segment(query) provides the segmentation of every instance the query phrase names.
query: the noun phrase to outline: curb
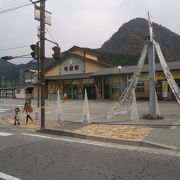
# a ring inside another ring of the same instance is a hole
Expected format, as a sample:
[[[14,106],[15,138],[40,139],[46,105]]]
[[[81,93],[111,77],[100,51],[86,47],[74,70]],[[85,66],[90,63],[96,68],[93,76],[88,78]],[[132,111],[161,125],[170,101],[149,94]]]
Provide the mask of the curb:
[[[63,130],[51,129],[43,129],[35,131],[38,132],[43,133],[56,135],[65,136],[71,137],[84,139],[89,140],[99,141],[103,142],[107,142],[119,144],[130,145],[135,146],[146,147],[162,149],[166,149],[179,151],[179,148],[171,146],[160,144],[148,141],[139,141],[127,139],[121,139],[113,138],[98,136],[86,135],[72,132],[72,131]]]

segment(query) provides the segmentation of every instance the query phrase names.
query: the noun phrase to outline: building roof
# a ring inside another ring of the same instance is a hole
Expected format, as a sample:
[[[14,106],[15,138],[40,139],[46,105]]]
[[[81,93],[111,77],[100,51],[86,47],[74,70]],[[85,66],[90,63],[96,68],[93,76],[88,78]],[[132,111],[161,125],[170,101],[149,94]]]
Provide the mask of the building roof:
[[[117,68],[119,67],[105,68],[100,70],[92,74],[92,76],[110,75],[122,74],[126,74],[133,73],[136,69],[137,65],[133,65],[135,66],[125,66],[120,69]],[[180,70],[180,62],[178,61],[174,61],[176,62],[168,62],[167,64],[170,70]],[[160,63],[157,63],[155,66],[155,70],[158,71],[162,71],[162,68]],[[145,64],[143,67],[142,72],[148,72],[148,64]]]
[[[96,64],[101,64],[108,67],[112,67],[113,66],[109,64],[98,60],[95,60],[85,57],[75,54],[68,54],[62,58],[61,62],[68,58],[69,57],[75,57],[83,60],[86,61],[92,62]]]
[[[94,51],[89,48],[79,47],[75,45],[73,47],[66,51],[68,53],[73,51],[74,50],[82,50],[87,51],[85,52],[95,55],[96,57],[98,53]]]
[[[61,80],[76,79],[83,79],[90,78],[92,74],[93,73],[80,73],[76,74],[72,74],[64,75],[55,76],[45,77],[45,80]]]
[[[96,64],[100,64],[105,66],[108,67],[112,67],[112,65],[105,63],[101,61],[97,60],[96,61],[88,58],[87,57],[83,57],[79,55],[75,54],[67,54],[64,56],[59,60],[58,60],[54,63],[47,67],[45,71],[47,72],[48,71],[52,68],[59,64],[60,64],[65,60],[70,57],[75,57],[80,59],[86,61],[92,62]]]

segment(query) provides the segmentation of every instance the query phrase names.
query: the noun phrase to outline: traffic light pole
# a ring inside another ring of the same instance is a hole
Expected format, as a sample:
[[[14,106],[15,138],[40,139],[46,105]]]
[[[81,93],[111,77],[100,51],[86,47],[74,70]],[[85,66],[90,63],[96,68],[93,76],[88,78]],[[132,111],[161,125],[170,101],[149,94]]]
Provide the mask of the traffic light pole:
[[[40,103],[40,58],[39,60],[40,55],[39,46],[39,42],[37,43],[38,49],[38,58],[37,59],[38,71],[37,82],[38,80],[37,87],[37,106],[39,109]]]
[[[41,0],[40,3],[40,54],[41,70],[41,129],[44,129],[45,127],[45,78],[44,80],[45,74],[45,68],[44,63],[45,65],[45,1],[47,0]]]

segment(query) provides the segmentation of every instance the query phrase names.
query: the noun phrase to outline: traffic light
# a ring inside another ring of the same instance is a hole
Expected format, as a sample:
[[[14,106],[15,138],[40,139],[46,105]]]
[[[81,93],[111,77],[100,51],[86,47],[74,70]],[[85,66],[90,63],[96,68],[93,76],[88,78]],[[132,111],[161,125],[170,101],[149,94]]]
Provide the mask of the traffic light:
[[[33,52],[31,52],[31,57],[32,55],[33,59],[38,59],[39,57],[39,43],[34,44],[30,45],[31,48]]]
[[[3,56],[5,57],[1,57],[1,59],[6,60],[10,60],[14,58],[13,56]]]
[[[53,58],[57,60],[61,59],[60,58],[60,47],[59,46],[55,46],[51,49],[54,51],[54,54],[52,54]]]

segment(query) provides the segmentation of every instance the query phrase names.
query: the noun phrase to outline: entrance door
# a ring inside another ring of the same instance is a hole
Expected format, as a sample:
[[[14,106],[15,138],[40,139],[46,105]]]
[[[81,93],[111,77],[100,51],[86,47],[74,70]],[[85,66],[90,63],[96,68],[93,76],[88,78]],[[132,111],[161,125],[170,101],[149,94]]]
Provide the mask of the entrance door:
[[[92,84],[88,84],[87,86],[86,84],[84,88],[86,88],[87,92],[88,99],[95,99],[96,97],[95,90],[95,86]]]
[[[67,99],[72,99],[73,97],[73,89],[72,85],[64,85],[64,93],[68,94],[67,95]]]
[[[78,99],[78,89],[77,85],[73,85],[73,99]]]

